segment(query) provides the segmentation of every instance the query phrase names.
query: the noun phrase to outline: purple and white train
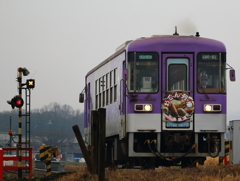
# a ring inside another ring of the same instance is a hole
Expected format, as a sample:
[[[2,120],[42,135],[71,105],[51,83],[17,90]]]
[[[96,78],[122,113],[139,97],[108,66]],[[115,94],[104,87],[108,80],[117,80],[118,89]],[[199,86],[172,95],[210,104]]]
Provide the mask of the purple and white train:
[[[160,166],[169,166],[179,164],[183,167],[190,166],[195,166],[197,162],[203,164],[207,156],[216,157],[222,157],[225,155],[224,140],[224,135],[226,127],[226,110],[227,106],[226,95],[226,70],[230,68],[230,80],[235,81],[235,71],[226,62],[226,50],[225,46],[222,42],[210,39],[200,37],[198,32],[193,36],[180,36],[175,32],[173,35],[155,36],[128,41],[116,49],[115,53],[88,72],[85,78],[85,93],[84,128],[85,142],[91,146],[91,134],[90,130],[91,118],[91,111],[106,107],[106,165],[121,165],[130,168],[137,166],[145,168],[154,168]]]

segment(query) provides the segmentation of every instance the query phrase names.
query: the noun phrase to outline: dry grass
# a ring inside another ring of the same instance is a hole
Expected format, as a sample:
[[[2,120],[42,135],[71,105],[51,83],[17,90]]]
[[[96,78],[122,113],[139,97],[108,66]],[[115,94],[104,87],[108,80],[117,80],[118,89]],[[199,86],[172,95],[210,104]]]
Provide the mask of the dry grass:
[[[154,170],[127,169],[118,169],[114,171],[111,171],[107,168],[105,174],[106,181],[151,181],[155,180],[168,181],[240,181],[240,165],[218,166],[218,158],[209,158],[205,161],[205,165],[200,165],[195,168],[191,168],[181,169],[179,167],[165,168],[158,168]],[[86,166],[65,166],[65,171],[70,172],[74,172],[64,176],[55,180],[59,181],[98,181],[98,175],[91,175],[87,170]],[[31,180],[39,181],[41,176],[43,179],[44,172],[42,176],[33,174],[35,178]],[[3,179],[11,181],[16,180],[16,174],[11,177],[8,174],[8,179]]]
[[[214,158],[208,158],[206,161],[204,166],[199,166],[195,168],[178,169],[174,168],[160,168],[153,170],[126,169],[119,169],[115,171],[111,171],[106,169],[105,175],[106,181],[150,181],[154,180],[169,181],[240,181],[240,165],[218,166],[218,158],[212,159]],[[69,171],[77,171],[70,175],[64,176],[57,181],[98,181],[97,175],[92,175],[88,172],[86,167],[76,166],[69,166],[65,168]]]

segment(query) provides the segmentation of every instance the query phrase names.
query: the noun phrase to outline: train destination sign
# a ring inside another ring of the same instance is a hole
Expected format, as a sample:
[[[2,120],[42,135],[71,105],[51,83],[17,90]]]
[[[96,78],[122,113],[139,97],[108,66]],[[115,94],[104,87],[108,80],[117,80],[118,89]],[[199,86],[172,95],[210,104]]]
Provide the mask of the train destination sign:
[[[152,55],[139,55],[139,59],[152,59]]]
[[[202,55],[202,60],[218,60],[218,55],[214,54],[216,55],[208,55],[210,54],[206,55],[207,54],[203,55],[205,54]]]

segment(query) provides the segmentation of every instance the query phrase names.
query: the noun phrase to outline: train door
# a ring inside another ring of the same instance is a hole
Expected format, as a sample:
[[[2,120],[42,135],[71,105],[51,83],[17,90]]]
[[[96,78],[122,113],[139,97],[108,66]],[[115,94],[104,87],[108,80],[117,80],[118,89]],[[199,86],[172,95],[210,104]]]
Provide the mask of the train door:
[[[85,115],[87,119],[87,122],[90,123],[91,108],[90,106],[91,104],[90,89],[90,83],[87,84],[86,94],[86,98],[85,102],[86,106],[85,104],[86,115]]]
[[[193,77],[190,75],[193,75],[193,54],[163,54],[163,58],[162,77],[163,78],[162,85],[162,130],[193,130],[193,116],[194,111],[193,88]]]
[[[121,128],[119,132],[120,138],[124,138],[126,133],[126,120],[125,122],[126,118],[126,83],[127,77],[126,62],[124,61],[122,65],[122,77],[120,81],[120,107],[121,123],[120,121]]]
[[[126,113],[126,78],[127,80],[126,76],[127,78],[126,62],[124,60],[122,67],[122,76],[120,80],[120,115],[125,115]]]
[[[90,130],[91,119],[90,121],[91,117],[91,100],[90,89],[91,91],[90,87],[90,83],[88,83],[86,88],[86,92],[85,107],[85,114],[86,122],[84,122],[84,128],[89,127],[87,128],[88,130],[88,135],[89,136],[85,135],[86,142],[90,143],[90,136],[91,134],[90,132],[91,128]]]

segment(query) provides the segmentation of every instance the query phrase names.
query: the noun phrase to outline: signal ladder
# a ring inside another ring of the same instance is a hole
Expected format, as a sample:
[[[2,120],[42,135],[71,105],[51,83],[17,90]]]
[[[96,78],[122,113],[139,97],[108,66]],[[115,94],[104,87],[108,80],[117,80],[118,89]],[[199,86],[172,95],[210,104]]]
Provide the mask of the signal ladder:
[[[22,116],[25,116],[25,142],[22,143],[25,143],[25,148],[30,148],[30,106],[31,90],[26,88],[24,88],[25,90],[25,114],[22,114]]]

